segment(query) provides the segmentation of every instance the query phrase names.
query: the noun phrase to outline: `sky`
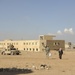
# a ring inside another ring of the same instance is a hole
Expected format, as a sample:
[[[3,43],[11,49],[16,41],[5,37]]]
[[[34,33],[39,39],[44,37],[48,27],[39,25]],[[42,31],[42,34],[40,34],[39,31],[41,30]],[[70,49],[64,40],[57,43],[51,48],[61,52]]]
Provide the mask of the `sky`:
[[[71,42],[75,43],[75,0],[0,0],[0,40],[11,39],[15,40],[20,39],[38,39],[39,37],[39,35],[55,35],[57,36],[53,39],[65,40],[67,42]]]

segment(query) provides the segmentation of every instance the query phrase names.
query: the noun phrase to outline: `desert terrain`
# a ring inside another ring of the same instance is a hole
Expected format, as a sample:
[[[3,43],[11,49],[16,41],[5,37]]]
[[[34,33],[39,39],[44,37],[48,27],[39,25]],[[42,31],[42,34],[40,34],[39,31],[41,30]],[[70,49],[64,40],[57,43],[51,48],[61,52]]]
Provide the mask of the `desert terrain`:
[[[21,55],[1,55],[0,53],[0,68],[5,68],[3,69],[8,68],[12,69],[10,68],[25,69],[30,69],[32,72],[27,73],[25,72],[26,73],[22,72],[11,72],[7,71],[9,72],[3,71],[5,72],[0,71],[0,75],[75,75],[75,50],[68,50],[64,51],[64,53],[62,59],[59,59],[58,52],[59,51],[55,51],[51,50],[52,56],[51,56],[48,58],[46,57],[45,52],[29,52],[21,51]],[[46,67],[39,67],[42,65],[46,65]]]

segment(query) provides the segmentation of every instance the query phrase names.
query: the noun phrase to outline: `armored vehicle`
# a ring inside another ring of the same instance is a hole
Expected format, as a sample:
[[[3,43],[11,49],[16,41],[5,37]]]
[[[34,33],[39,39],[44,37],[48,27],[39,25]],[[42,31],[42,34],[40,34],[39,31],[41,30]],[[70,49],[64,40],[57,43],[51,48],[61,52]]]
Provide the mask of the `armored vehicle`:
[[[8,49],[3,49],[1,52],[2,55],[19,55],[21,52],[15,48],[14,47],[13,45],[10,45],[6,48]]]

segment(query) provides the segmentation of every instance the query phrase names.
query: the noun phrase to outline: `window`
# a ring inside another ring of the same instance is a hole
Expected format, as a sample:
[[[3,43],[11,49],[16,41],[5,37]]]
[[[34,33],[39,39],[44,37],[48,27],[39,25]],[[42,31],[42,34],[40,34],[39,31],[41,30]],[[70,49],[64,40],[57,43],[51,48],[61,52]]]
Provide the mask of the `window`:
[[[27,49],[28,51],[28,48]]]
[[[28,45],[28,43],[25,44]]]
[[[31,44],[29,41],[29,46]]]
[[[56,43],[55,41],[54,45],[57,46],[61,44],[58,42]]]
[[[12,44],[13,46],[13,43]]]
[[[53,45],[56,45],[56,43],[55,41]]]
[[[34,45],[34,43],[31,44]]]
[[[31,52],[31,47],[30,50]]]
[[[37,42],[35,42],[35,45],[37,45]]]
[[[5,43],[4,44],[5,46]]]
[[[15,44],[18,45],[18,43]]]
[[[33,52],[35,50],[33,47]]]
[[[43,41],[42,44],[43,45],[44,45]]]
[[[25,45],[25,43],[22,44]]]
[[[9,43],[6,44],[9,45]]]
[[[15,46],[15,43],[14,44]]]
[[[36,48],[36,51],[38,51],[38,48]]]
[[[25,51],[25,48],[24,49]]]
[[[17,48],[16,48],[17,50],[19,49]]]
[[[57,44],[58,45],[60,45],[59,41]]]

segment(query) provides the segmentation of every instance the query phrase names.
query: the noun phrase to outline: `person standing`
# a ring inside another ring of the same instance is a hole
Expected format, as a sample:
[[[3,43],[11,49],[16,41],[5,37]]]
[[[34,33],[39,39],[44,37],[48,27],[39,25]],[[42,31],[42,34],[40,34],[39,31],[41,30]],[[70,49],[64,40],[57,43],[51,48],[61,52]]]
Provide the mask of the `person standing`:
[[[50,50],[49,46],[47,46],[45,47],[46,55],[47,56],[49,56]]]
[[[62,59],[63,51],[61,47],[59,50],[59,59]]]
[[[49,57],[50,51],[50,47],[46,45],[46,46],[43,44],[42,44],[45,49],[46,55],[48,57]]]

